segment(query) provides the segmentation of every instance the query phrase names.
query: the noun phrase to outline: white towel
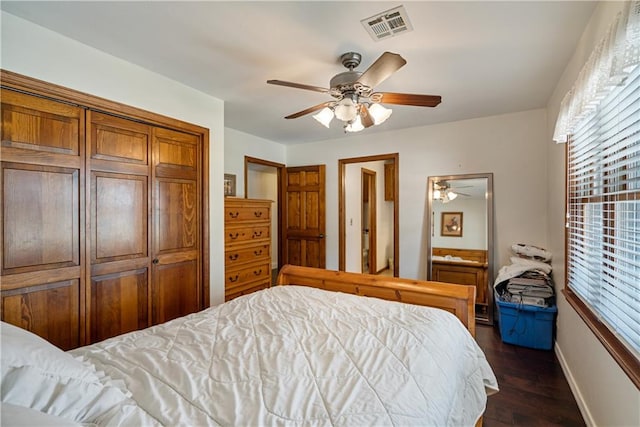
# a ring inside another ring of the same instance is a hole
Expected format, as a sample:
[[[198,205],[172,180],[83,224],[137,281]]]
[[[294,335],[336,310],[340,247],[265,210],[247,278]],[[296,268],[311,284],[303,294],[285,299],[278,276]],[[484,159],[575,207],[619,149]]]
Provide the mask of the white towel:
[[[525,265],[532,269],[539,270],[549,274],[551,273],[552,269],[551,265],[546,263],[530,259],[517,257],[511,257],[510,259],[512,264]]]
[[[538,260],[546,262],[550,261],[552,257],[552,253],[542,248],[536,246],[518,243],[512,245],[512,249],[516,254],[532,258]]]

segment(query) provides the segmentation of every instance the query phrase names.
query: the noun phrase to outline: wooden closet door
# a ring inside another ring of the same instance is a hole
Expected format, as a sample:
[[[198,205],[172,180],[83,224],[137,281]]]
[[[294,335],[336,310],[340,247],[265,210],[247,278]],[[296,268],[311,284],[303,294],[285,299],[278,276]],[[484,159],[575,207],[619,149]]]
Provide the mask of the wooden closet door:
[[[149,191],[151,136],[151,126],[93,111],[87,111],[89,157],[87,161],[90,177],[88,196],[90,210],[89,245],[91,267],[90,276],[90,339],[92,343],[120,334],[149,326],[149,279],[150,275],[149,236],[150,195]]]
[[[0,253],[2,320],[33,332],[65,350],[85,344],[83,315],[85,311],[84,293],[84,110],[79,107],[13,91],[2,89],[1,164],[0,185],[2,189],[0,207],[2,230]]]
[[[202,250],[201,185],[201,144],[199,136],[162,128],[154,128],[153,137],[153,238],[153,274],[152,287],[153,324],[161,323],[199,310],[203,305],[201,254]]]

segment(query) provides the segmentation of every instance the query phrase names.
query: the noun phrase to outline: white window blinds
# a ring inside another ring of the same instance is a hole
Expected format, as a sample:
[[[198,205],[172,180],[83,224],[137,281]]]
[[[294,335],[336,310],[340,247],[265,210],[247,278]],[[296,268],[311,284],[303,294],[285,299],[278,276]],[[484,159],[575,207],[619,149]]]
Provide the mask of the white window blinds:
[[[628,75],[622,85],[611,92],[602,100],[596,113],[583,120],[575,127],[568,144],[567,201],[567,286],[580,297],[595,314],[620,340],[636,357],[640,360],[640,65]]]

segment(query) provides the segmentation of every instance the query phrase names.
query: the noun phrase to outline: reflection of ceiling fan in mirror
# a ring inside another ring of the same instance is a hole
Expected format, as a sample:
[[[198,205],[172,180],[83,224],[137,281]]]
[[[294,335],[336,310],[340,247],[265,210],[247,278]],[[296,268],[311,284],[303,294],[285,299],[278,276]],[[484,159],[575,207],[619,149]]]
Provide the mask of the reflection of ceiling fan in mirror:
[[[335,117],[343,122],[345,132],[356,132],[374,125],[378,125],[385,121],[391,114],[391,110],[382,106],[381,103],[425,107],[436,107],[441,101],[441,97],[436,95],[427,95],[385,92],[373,92],[373,88],[385,80],[407,63],[399,54],[384,52],[366,71],[360,72],[353,70],[360,64],[361,54],[354,52],[347,52],[340,57],[341,62],[350,71],[342,72],[330,79],[330,89],[279,80],[267,80],[268,84],[278,85],[326,93],[332,96],[334,100],[321,103],[285,117],[287,119],[297,118],[318,111],[313,117],[322,124],[328,128],[331,120]]]
[[[464,187],[451,187],[447,181],[440,181],[435,183],[434,182],[433,195],[433,200],[439,200],[443,203],[447,203],[455,199],[459,196],[471,197],[469,194],[462,193],[456,190],[463,188],[471,188],[466,186]]]

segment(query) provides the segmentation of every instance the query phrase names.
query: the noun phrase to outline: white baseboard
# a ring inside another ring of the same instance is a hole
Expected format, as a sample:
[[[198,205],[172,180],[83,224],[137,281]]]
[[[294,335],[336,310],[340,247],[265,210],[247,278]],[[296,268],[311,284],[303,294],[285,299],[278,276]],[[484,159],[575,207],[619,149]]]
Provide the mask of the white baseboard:
[[[585,423],[589,427],[596,427],[596,425],[587,406],[576,382],[560,348],[556,342],[554,346],[554,350],[575,399]]]

